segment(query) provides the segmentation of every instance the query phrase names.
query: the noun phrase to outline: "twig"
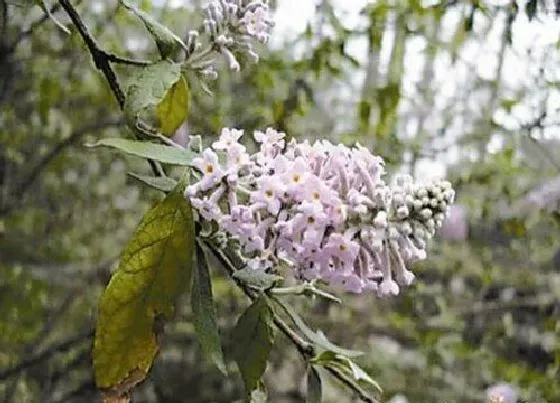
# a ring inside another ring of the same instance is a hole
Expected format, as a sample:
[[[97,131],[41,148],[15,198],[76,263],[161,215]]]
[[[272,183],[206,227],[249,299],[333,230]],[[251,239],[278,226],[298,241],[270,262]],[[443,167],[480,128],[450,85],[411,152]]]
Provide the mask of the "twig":
[[[8,53],[12,53],[20,42],[27,37],[32,34],[35,29],[39,26],[48,21],[50,17],[47,13],[43,13],[42,17],[31,24],[28,29],[21,32],[11,44],[8,48]],[[60,9],[60,4],[54,4],[49,10],[50,14],[54,14],[56,12]]]
[[[341,382],[347,387],[356,393],[361,400],[368,403],[380,403],[377,399],[372,398],[358,383],[349,377],[336,367],[325,365],[324,368],[332,375]]]
[[[541,151],[544,155],[555,168],[560,172],[560,163],[556,159],[548,148],[539,142],[537,138],[535,138],[532,132],[533,129],[540,129],[541,131],[545,128],[543,123],[547,116],[546,111],[543,111],[535,120],[527,124],[521,126],[523,130],[524,129],[527,131],[528,137]]]
[[[91,55],[95,65],[104,75],[121,109],[124,107],[125,101],[125,95],[118,82],[117,76],[110,64],[107,53],[101,50],[101,49],[92,36],[76,10],[68,0],[59,0],[60,4],[66,12],[77,29],[80,35],[84,41]]]
[[[53,345],[44,351],[34,356],[23,361],[17,365],[7,370],[0,373],[0,381],[4,381],[9,378],[20,373],[20,372],[41,362],[49,359],[56,354],[70,350],[76,345],[84,342],[92,338],[94,334],[94,329],[87,329],[87,330],[73,337],[58,344]]]
[[[273,311],[273,321],[276,327],[288,338],[305,360],[314,356],[315,352],[313,346],[296,333],[288,324]],[[360,385],[337,368],[326,365],[325,368],[328,372],[354,392],[363,401],[369,403],[380,403],[369,395]],[[220,262],[226,269],[230,276],[236,271],[235,267],[232,263],[230,258],[225,253],[210,242],[204,242],[205,245],[209,247]],[[255,291],[247,287],[240,281],[233,277],[233,279],[241,289],[251,300],[255,299],[257,295]]]
[[[131,59],[123,57],[117,55],[106,51],[102,51],[107,59],[109,61],[114,63],[125,64],[140,66],[146,66],[150,64],[151,64],[151,62],[142,60]]]
[[[122,125],[125,122],[121,119],[113,119],[86,125],[78,129],[68,137],[57,144],[35,165],[31,169],[27,175],[22,179],[19,185],[13,190],[12,195],[13,200],[17,201],[21,198],[49,164],[63,151],[68,147],[72,145],[84,135],[90,132],[116,126]],[[17,202],[9,203],[0,210],[0,216],[8,213],[19,204]]]

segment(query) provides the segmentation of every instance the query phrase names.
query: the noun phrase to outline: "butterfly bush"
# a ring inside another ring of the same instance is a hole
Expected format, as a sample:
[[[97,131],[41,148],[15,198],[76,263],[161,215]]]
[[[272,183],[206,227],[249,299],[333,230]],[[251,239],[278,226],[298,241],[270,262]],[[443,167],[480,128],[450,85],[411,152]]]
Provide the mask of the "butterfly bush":
[[[248,266],[254,269],[270,269],[282,264],[290,267],[296,277],[305,280],[320,280],[333,285],[343,285],[348,292],[359,293],[372,290],[382,296],[399,294],[399,286],[409,286],[415,277],[408,267],[409,263],[426,257],[426,243],[441,225],[454,199],[454,191],[449,182],[443,181],[422,185],[414,183],[410,176],[400,174],[391,185],[382,180],[385,173],[383,160],[360,145],[353,147],[333,144],[326,140],[311,142],[285,141],[285,134],[271,128],[253,133],[260,150],[250,155],[239,141],[244,131],[224,127],[218,140],[193,161],[200,175],[196,182],[187,187],[185,194],[202,220],[236,241]]]
[[[204,7],[204,32],[208,35],[213,48],[224,56],[231,70],[240,71],[240,65],[235,54],[244,54],[256,63],[259,59],[258,54],[252,49],[252,41],[257,41],[265,44],[269,38],[269,31],[274,24],[270,15],[267,2],[260,0],[249,1],[245,0],[212,0]]]

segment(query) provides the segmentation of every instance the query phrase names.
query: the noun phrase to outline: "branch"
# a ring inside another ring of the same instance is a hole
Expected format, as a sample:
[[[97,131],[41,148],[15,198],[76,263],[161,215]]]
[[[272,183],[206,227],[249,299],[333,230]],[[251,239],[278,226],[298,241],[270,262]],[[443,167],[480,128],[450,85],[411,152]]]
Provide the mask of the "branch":
[[[543,111],[535,120],[527,124],[522,125],[522,129],[526,130],[529,138],[541,151],[544,155],[555,168],[560,172],[560,163],[556,159],[549,149],[538,141],[538,139],[534,137],[533,132],[532,134],[533,129],[538,129],[543,130],[545,126],[543,121],[546,119],[547,115],[546,111]]]
[[[29,172],[15,189],[13,192],[13,200],[19,200],[45,169],[56,157],[68,147],[72,145],[84,135],[90,132],[116,126],[122,125],[125,122],[121,119],[117,119],[113,118],[105,121],[88,124],[78,129],[68,137],[63,140],[53,147]],[[0,210],[0,215],[4,215],[10,212],[13,208],[17,206],[17,203],[9,204]]]
[[[280,317],[273,310],[273,321],[275,325],[291,342],[306,361],[315,355],[314,346],[306,341],[300,336]],[[363,401],[369,403],[379,403],[376,399],[372,398],[359,384],[338,369],[327,365],[325,368],[328,372],[354,392]],[[220,262],[226,269],[231,277],[236,270],[235,266],[225,252],[209,242],[201,241],[210,249]],[[241,290],[253,301],[257,296],[257,293],[243,284],[242,282],[234,277],[232,277]]]
[[[118,82],[116,74],[111,66],[107,53],[101,50],[101,49],[92,36],[76,10],[68,0],[59,0],[60,4],[64,9],[77,29],[80,35],[84,41],[91,55],[95,65],[104,75],[121,109],[124,107],[125,99],[125,95]]]
[[[51,358],[56,354],[65,352],[71,349],[77,345],[89,340],[94,336],[94,329],[87,329],[87,330],[73,337],[58,344],[53,345],[42,352],[34,356],[23,361],[14,367],[0,373],[0,381],[4,381],[9,378],[31,367]]]

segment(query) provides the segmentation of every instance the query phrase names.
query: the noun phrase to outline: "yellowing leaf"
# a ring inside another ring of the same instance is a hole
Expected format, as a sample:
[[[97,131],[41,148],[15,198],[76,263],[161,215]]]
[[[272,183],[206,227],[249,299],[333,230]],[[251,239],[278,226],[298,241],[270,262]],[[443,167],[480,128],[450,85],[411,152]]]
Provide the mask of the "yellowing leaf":
[[[189,92],[188,83],[184,76],[181,76],[167,92],[164,98],[157,106],[156,115],[158,119],[162,133],[168,136],[172,136],[185,120],[187,119],[189,106]]]
[[[145,215],[125,249],[118,268],[112,277],[101,298],[93,352],[93,362],[97,387],[124,391],[123,387],[134,377],[133,385],[143,379],[151,366],[157,351],[157,328],[162,318],[168,318],[172,315],[175,301],[179,294],[186,289],[190,281],[194,251],[194,229],[191,207],[183,197],[184,183],[180,183],[166,198],[155,206]]]
[[[124,107],[124,112],[128,122],[135,125],[138,117],[145,117],[144,115],[152,113],[155,108],[162,102],[168,92],[181,77],[181,65],[168,60],[163,60],[135,70],[128,81],[127,95]]]

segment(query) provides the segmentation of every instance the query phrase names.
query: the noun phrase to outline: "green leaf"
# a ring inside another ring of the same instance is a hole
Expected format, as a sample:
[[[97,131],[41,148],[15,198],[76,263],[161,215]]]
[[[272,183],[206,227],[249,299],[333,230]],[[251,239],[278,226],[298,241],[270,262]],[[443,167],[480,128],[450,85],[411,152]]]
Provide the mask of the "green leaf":
[[[233,332],[233,354],[245,383],[246,389],[248,394],[258,386],[261,377],[266,369],[268,357],[273,345],[275,336],[271,309],[267,302],[267,297],[263,294],[258,297],[239,318]]]
[[[155,41],[161,56],[164,59],[172,55],[180,48],[187,49],[186,46],[180,38],[168,28],[155,20],[152,16],[136,7],[127,0],[119,0],[122,5],[141,19],[149,33],[150,33]]]
[[[364,354],[362,351],[352,350],[342,348],[329,341],[322,331],[314,331],[306,325],[302,318],[294,311],[292,307],[276,299],[275,300],[278,304],[282,306],[283,310],[290,316],[290,318],[306,338],[322,349],[334,353],[350,357],[356,357]]]
[[[312,366],[314,365],[309,365],[307,372],[307,388],[306,403],[322,403],[322,384],[321,380],[320,375],[317,370]]]
[[[119,388],[129,383],[132,376],[135,382],[143,379],[151,366],[157,351],[157,334],[160,330],[162,320],[172,316],[176,299],[190,281],[194,251],[194,227],[191,208],[183,196],[184,183],[180,182],[173,192],[147,212],[124,250],[120,263],[101,297],[93,353],[93,363],[97,385],[101,388]]]
[[[161,191],[167,193],[173,190],[177,184],[177,182],[175,179],[165,176],[158,176],[160,177],[146,175],[142,175],[131,172],[129,172],[128,175],[153,188]]]
[[[233,274],[233,278],[234,278],[249,286],[253,288],[260,289],[267,289],[271,287],[278,281],[284,279],[280,276],[267,273],[263,270],[255,270],[250,268],[246,268],[237,271]]]
[[[131,140],[120,138],[104,138],[93,144],[87,145],[91,147],[97,147],[101,146],[113,148],[128,154],[150,159],[167,164],[185,166],[190,166],[193,159],[197,154],[189,150],[182,150],[178,148],[144,141]]]
[[[189,91],[188,82],[182,75],[167,92],[164,98],[157,107],[156,113],[162,133],[168,136],[172,136],[181,125],[188,118],[189,100]]]
[[[337,368],[353,378],[355,381],[367,384],[373,387],[381,393],[382,390],[379,384],[374,380],[356,363],[346,356],[329,351],[325,351],[312,360],[313,363],[322,365],[326,367],[331,366]]]
[[[205,354],[216,366],[223,374],[227,374],[227,371],[223,356],[217,322],[215,317],[215,313],[211,285],[211,279],[207,262],[207,257],[200,243],[196,244],[196,257],[197,263],[193,272],[193,279],[191,295],[191,302],[194,319],[194,325],[197,336]]]
[[[130,124],[135,125],[138,118],[149,118],[154,114],[157,120],[157,107],[164,99],[171,88],[182,78],[181,71],[181,65],[168,60],[163,60],[152,64],[135,69],[128,81],[127,95],[124,107],[124,114]]]

